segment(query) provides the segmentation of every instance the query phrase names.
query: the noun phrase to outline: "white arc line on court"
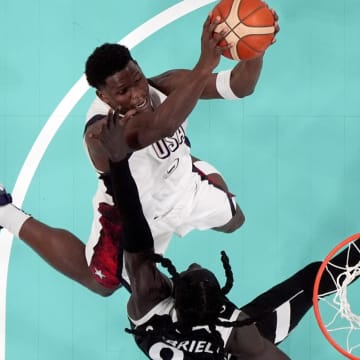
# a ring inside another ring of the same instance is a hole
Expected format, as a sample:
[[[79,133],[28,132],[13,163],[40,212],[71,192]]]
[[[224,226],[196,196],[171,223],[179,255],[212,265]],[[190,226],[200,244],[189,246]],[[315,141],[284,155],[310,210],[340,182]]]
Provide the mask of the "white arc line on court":
[[[84,75],[82,76],[70,90],[56,108],[47,121],[39,134],[26,158],[17,178],[15,185],[12,192],[14,202],[17,206],[21,207],[33,177],[46,150],[59,128],[72,110],[84,95],[89,88]],[[216,0],[184,0],[158,14],[143,24],[119,41],[131,49],[150,36],[165,26],[189,13],[198,9],[215,1]],[[0,235],[0,360],[5,360],[5,342],[6,320],[6,296],[8,267],[11,250],[13,235],[2,229]]]

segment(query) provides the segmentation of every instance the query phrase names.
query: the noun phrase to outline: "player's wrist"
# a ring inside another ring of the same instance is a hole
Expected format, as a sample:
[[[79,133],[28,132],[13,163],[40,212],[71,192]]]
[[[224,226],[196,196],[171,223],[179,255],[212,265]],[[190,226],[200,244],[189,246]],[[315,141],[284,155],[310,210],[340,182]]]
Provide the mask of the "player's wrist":
[[[206,61],[202,61],[201,57],[194,67],[192,71],[192,77],[193,75],[200,76],[207,76],[212,73],[213,69],[213,65],[212,67],[211,64],[207,64]]]

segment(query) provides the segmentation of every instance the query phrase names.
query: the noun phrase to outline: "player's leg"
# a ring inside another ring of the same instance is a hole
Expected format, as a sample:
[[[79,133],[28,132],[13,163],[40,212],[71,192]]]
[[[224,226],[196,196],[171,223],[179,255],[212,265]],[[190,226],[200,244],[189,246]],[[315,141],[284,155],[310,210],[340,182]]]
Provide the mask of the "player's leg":
[[[299,322],[312,306],[312,294],[313,286],[317,272],[322,262],[314,262],[305,267],[286,280],[262,294],[246,305],[240,308],[252,318],[256,320],[256,325],[263,336],[274,343],[277,344],[286,338],[290,332]]]
[[[21,239],[27,244],[55,269],[93,291],[101,295],[106,296],[110,295],[112,291],[102,286],[92,277],[85,259],[85,246],[76,236],[65,230],[50,227],[38,221],[25,213],[12,204],[11,196],[7,193],[3,187],[0,187],[0,226],[5,228],[13,234]]]
[[[114,291],[123,285],[130,291],[130,287],[127,276],[123,271],[125,270],[123,265],[122,230],[120,215],[116,206],[104,202],[94,204],[94,215],[92,229],[86,247],[86,256],[88,265],[91,272],[96,281],[103,286]]]
[[[123,235],[120,212],[114,204],[111,195],[112,191],[108,176],[104,175],[99,180],[98,187],[93,199],[93,220],[89,237],[86,246],[86,259],[92,275],[99,284],[114,291],[123,285],[130,293],[130,285],[128,276],[124,265],[123,256]],[[164,254],[168,246],[173,233],[168,228],[167,224],[163,225],[155,221],[149,221],[149,225],[151,229],[154,240],[155,251],[160,254]]]
[[[288,279],[265,292],[243,307],[242,310],[252,318],[256,319],[256,324],[261,334],[269,340],[277,344],[286,338],[293,328],[294,329],[303,317],[312,306],[312,298],[315,279],[322,262],[313,262],[302,269]],[[360,249],[360,239],[354,241],[357,248],[345,249],[333,258],[331,261],[332,266],[328,267],[329,271],[324,273],[321,279],[319,289],[319,293],[330,293],[336,290],[336,285],[334,281],[343,270],[347,263],[350,266],[357,264],[360,260],[360,252],[356,249]]]
[[[199,174],[203,182],[207,181],[214,186],[223,191],[226,196],[228,200],[228,204],[226,205],[231,212],[225,222],[217,226],[210,227],[214,230],[222,232],[229,233],[233,232],[242,226],[245,220],[245,217],[240,207],[236,202],[233,194],[228,191],[228,187],[219,171],[210,164],[204,161],[202,161],[193,157],[193,165],[194,171]]]

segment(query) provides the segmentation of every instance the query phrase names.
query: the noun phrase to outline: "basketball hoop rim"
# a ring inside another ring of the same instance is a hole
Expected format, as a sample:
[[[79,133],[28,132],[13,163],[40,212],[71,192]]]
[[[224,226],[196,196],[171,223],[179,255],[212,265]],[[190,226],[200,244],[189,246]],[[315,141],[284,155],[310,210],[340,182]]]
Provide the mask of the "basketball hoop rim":
[[[360,232],[350,236],[341,242],[332,249],[325,258],[322,263],[317,273],[314,284],[313,293],[313,298],[312,298],[314,314],[318,324],[322,332],[325,337],[331,344],[333,346],[341,353],[348,358],[352,360],[359,360],[360,358],[353,355],[349,353],[334,341],[327,330],[322,320],[318,304],[319,304],[318,297],[318,291],[321,278],[328,263],[339,250],[349,243],[354,241],[360,238]]]

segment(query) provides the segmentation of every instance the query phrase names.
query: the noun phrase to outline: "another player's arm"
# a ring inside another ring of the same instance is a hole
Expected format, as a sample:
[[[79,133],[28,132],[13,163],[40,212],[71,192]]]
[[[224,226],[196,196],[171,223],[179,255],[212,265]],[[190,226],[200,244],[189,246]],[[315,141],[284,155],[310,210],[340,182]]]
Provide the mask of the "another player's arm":
[[[125,265],[130,281],[132,292],[128,306],[130,316],[135,319],[139,318],[165,297],[169,296],[171,289],[167,279],[157,268],[155,264],[149,259],[149,254],[152,254],[154,250],[154,243],[151,231],[144,215],[139,197],[137,186],[131,174],[128,162],[128,148],[124,141],[124,135],[125,123],[119,119],[117,110],[113,117],[108,117],[107,122],[100,133],[93,136],[93,142],[96,143],[99,150],[107,159],[109,171],[102,175],[105,184],[111,184],[114,202],[121,215],[122,225],[123,245],[125,261]]]
[[[233,328],[232,332],[226,345],[226,350],[230,352],[237,360],[291,360],[288,356],[278,348],[271,342],[263,337],[255,325],[253,324]],[[248,316],[242,312],[238,318],[239,321],[248,318]]]
[[[90,159],[96,169],[100,172],[105,172],[109,171],[109,159],[108,155],[105,151],[97,139],[97,137],[103,132],[103,128],[107,126],[108,121],[112,121],[115,114],[114,112],[110,111],[107,116],[105,116],[91,125],[87,127],[84,136],[85,145],[86,145]],[[119,139],[119,145],[126,145],[123,139]],[[131,152],[129,147],[127,152]]]

